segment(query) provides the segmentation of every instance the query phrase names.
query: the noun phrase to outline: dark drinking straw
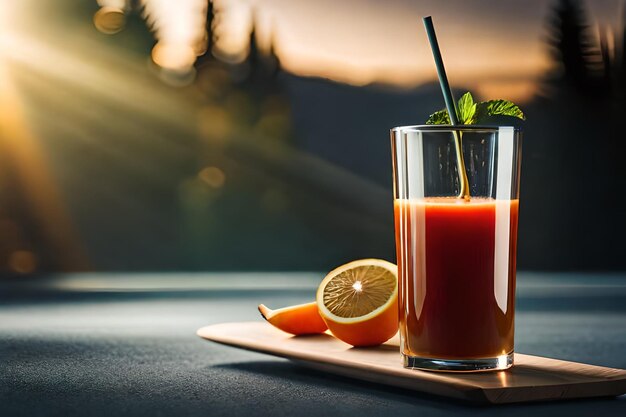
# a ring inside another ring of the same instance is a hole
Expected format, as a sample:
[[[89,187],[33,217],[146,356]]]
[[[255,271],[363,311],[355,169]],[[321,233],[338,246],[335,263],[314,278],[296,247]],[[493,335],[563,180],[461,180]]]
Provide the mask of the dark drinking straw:
[[[452,125],[458,125],[459,122],[454,99],[449,85],[442,57],[431,16],[423,17],[423,23],[425,27],[435,62],[438,76],[446,107]]]

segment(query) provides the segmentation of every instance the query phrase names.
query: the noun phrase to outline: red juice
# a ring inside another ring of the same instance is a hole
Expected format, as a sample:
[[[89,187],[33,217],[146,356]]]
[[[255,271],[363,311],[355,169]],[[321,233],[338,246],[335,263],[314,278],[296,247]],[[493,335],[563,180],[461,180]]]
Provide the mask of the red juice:
[[[396,200],[394,204],[399,284],[400,334],[404,342],[403,355],[445,359],[469,359],[492,358],[513,352],[514,338],[514,310],[518,208],[518,200],[496,200],[484,198],[472,198],[469,202],[462,199],[441,197],[418,200]]]

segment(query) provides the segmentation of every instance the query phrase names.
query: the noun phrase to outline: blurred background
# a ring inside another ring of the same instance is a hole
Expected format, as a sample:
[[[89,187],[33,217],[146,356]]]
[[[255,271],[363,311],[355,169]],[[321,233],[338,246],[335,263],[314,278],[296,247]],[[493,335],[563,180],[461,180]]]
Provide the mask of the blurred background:
[[[400,125],[419,124],[444,105],[420,17],[433,14],[451,83],[457,94],[470,90],[478,100],[504,98],[517,102],[526,113],[518,261],[520,270],[626,270],[626,131],[626,3],[620,0],[437,1],[433,0],[213,0],[1,0],[0,5],[0,276],[9,277],[71,271],[325,270],[361,256],[395,260],[392,205],[389,128]]]

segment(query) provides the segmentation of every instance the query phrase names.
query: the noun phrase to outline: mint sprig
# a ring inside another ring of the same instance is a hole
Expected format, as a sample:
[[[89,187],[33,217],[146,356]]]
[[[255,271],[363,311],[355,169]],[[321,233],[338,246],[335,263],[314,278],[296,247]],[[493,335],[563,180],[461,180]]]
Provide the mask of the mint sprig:
[[[478,123],[485,118],[498,115],[515,117],[524,120],[526,119],[524,114],[518,106],[510,101],[500,99],[498,100],[492,100],[479,103],[476,112],[476,119]]]
[[[450,121],[449,115],[446,109],[444,109],[431,114],[426,122],[426,124],[438,125],[439,124],[451,124]]]
[[[525,121],[525,116],[521,109],[515,104],[507,100],[498,99],[475,103],[471,94],[467,92],[458,100],[457,109],[458,117],[460,123],[466,125],[486,123],[491,116],[508,116],[520,119]],[[450,119],[447,110],[443,109],[430,115],[425,124],[450,124]]]

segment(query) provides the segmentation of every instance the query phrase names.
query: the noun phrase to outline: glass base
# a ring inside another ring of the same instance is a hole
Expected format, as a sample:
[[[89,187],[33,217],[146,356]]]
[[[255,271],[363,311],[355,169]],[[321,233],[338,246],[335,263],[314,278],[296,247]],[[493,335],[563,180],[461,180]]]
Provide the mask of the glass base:
[[[403,355],[403,366],[407,368],[434,371],[451,372],[477,372],[503,370],[513,366],[513,362],[514,352],[509,352],[511,353],[491,358],[469,359],[440,359],[419,357],[413,356]]]

